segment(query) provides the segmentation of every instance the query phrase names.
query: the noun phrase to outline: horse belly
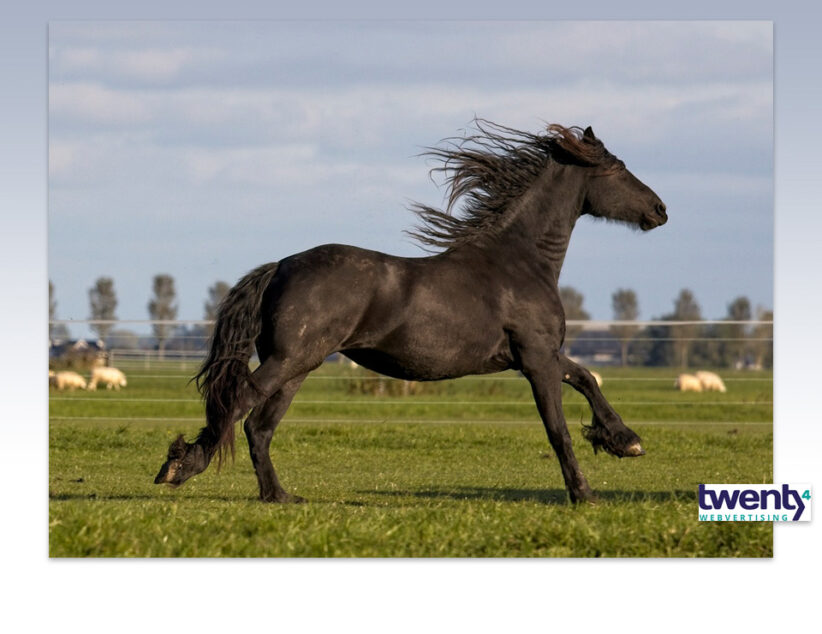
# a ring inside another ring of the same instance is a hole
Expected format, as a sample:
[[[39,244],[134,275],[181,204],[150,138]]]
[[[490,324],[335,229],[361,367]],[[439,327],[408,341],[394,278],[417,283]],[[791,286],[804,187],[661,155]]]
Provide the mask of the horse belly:
[[[380,347],[343,350],[343,354],[357,363],[373,371],[400,379],[422,381],[449,379],[472,374],[485,374],[501,371],[512,367],[514,359],[506,340],[502,336],[493,341],[461,338],[462,341],[427,341],[414,340],[401,342],[396,340],[381,342]]]

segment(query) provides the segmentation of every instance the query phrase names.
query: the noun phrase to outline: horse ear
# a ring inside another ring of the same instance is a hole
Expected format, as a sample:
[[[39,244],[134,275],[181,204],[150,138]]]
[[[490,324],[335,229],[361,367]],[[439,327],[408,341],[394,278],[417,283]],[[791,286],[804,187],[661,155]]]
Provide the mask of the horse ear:
[[[593,140],[596,138],[592,129],[591,126],[587,126],[589,127],[586,127],[583,133],[583,137],[588,139]]]

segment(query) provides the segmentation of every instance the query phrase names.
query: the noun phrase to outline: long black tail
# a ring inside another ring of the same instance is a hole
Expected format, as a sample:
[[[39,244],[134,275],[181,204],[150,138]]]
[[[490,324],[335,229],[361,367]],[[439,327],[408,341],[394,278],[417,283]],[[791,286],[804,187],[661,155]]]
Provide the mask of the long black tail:
[[[216,322],[209,344],[209,352],[194,380],[205,402],[206,416],[206,426],[201,431],[196,442],[204,441],[219,453],[219,462],[222,462],[224,450],[228,447],[234,456],[234,421],[232,415],[233,406],[241,395],[254,388],[248,363],[256,340],[262,329],[261,310],[262,296],[277,271],[278,262],[261,265],[243,277],[226,295],[217,309]]]

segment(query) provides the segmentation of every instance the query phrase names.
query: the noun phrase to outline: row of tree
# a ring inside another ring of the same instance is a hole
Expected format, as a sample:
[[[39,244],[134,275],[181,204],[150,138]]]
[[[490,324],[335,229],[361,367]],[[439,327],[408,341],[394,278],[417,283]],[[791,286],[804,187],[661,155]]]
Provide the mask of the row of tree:
[[[684,324],[667,326],[657,325],[644,328],[634,325],[615,325],[610,327],[610,333],[619,343],[621,365],[734,366],[739,364],[766,367],[772,366],[772,324],[760,324],[750,328],[743,324],[728,323],[708,325]],[[113,347],[137,347],[141,344],[136,334],[126,331],[115,331],[117,299],[113,279],[100,276],[89,291],[90,319],[109,323],[92,323],[91,327],[101,339]],[[176,349],[201,349],[211,330],[210,326],[180,327],[165,323],[154,323],[153,327],[153,346],[162,352],[171,342]],[[178,309],[174,279],[169,274],[159,274],[152,279],[152,295],[147,305],[149,318],[154,321],[167,322],[177,319]],[[660,317],[660,321],[702,321],[701,309],[690,289],[683,289],[675,300],[673,312]],[[630,289],[619,289],[612,294],[613,319],[617,321],[636,321],[639,314],[639,305],[636,293]],[[589,320],[590,316],[583,306],[585,297],[570,285],[559,288],[567,320]],[[225,281],[217,281],[209,288],[204,307],[204,320],[214,320],[219,304],[230,288]],[[754,313],[747,297],[738,297],[729,304],[725,322],[751,321]],[[571,350],[574,342],[583,330],[582,326],[568,326],[566,332],[566,350]],[[50,339],[68,338],[68,334],[64,326],[50,324]],[[57,319],[53,284],[49,281],[49,320]],[[757,321],[772,321],[774,312],[758,308],[756,314]]]
[[[114,329],[114,323],[117,319],[116,313],[117,299],[112,277],[100,277],[88,292],[90,309],[89,320],[95,320],[89,325],[101,341],[108,342]],[[177,320],[178,309],[174,278],[166,274],[158,274],[152,279],[152,295],[147,305],[149,317],[152,321],[164,322]],[[225,282],[218,281],[208,289],[208,298],[204,306],[204,320],[214,320],[219,303],[231,287]],[[64,324],[51,324],[56,319],[57,309],[53,282],[49,281],[49,339],[68,339],[68,332]],[[176,326],[166,323],[153,323],[152,327],[157,349],[163,351]],[[205,327],[203,337],[210,335],[210,327]]]
[[[688,324],[656,325],[643,328],[636,325],[612,325],[609,330],[619,342],[621,365],[704,367],[773,367],[773,311],[758,307],[755,316],[748,298],[740,295],[729,304],[724,321],[728,324]],[[700,307],[690,289],[682,289],[674,302],[674,310],[653,321],[691,322],[703,320]],[[640,313],[636,293],[629,289],[618,289],[612,296],[613,320],[618,321],[635,321]],[[561,287],[560,292],[567,320],[587,320],[591,317],[583,308],[584,297],[572,287]],[[584,328],[580,326],[569,326],[566,331],[566,351]],[[754,321],[765,322],[751,326],[734,322]]]

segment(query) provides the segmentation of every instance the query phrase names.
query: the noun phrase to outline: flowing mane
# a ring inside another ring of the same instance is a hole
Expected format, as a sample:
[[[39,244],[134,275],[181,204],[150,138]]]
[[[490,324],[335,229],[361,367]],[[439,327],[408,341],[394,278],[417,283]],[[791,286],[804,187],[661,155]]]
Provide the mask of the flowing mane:
[[[424,154],[440,160],[441,164],[430,172],[444,172],[447,189],[447,203],[444,211],[417,203],[411,204],[411,210],[423,221],[415,230],[405,232],[425,246],[447,248],[456,246],[493,231],[511,202],[522,196],[551,160],[593,167],[600,167],[607,172],[621,165],[620,161],[607,150],[601,141],[584,136],[582,128],[549,124],[544,134],[534,134],[499,125],[483,119],[474,119],[475,134],[446,139],[443,147],[426,148]],[[464,197],[465,202],[458,217],[452,214],[456,203]]]

